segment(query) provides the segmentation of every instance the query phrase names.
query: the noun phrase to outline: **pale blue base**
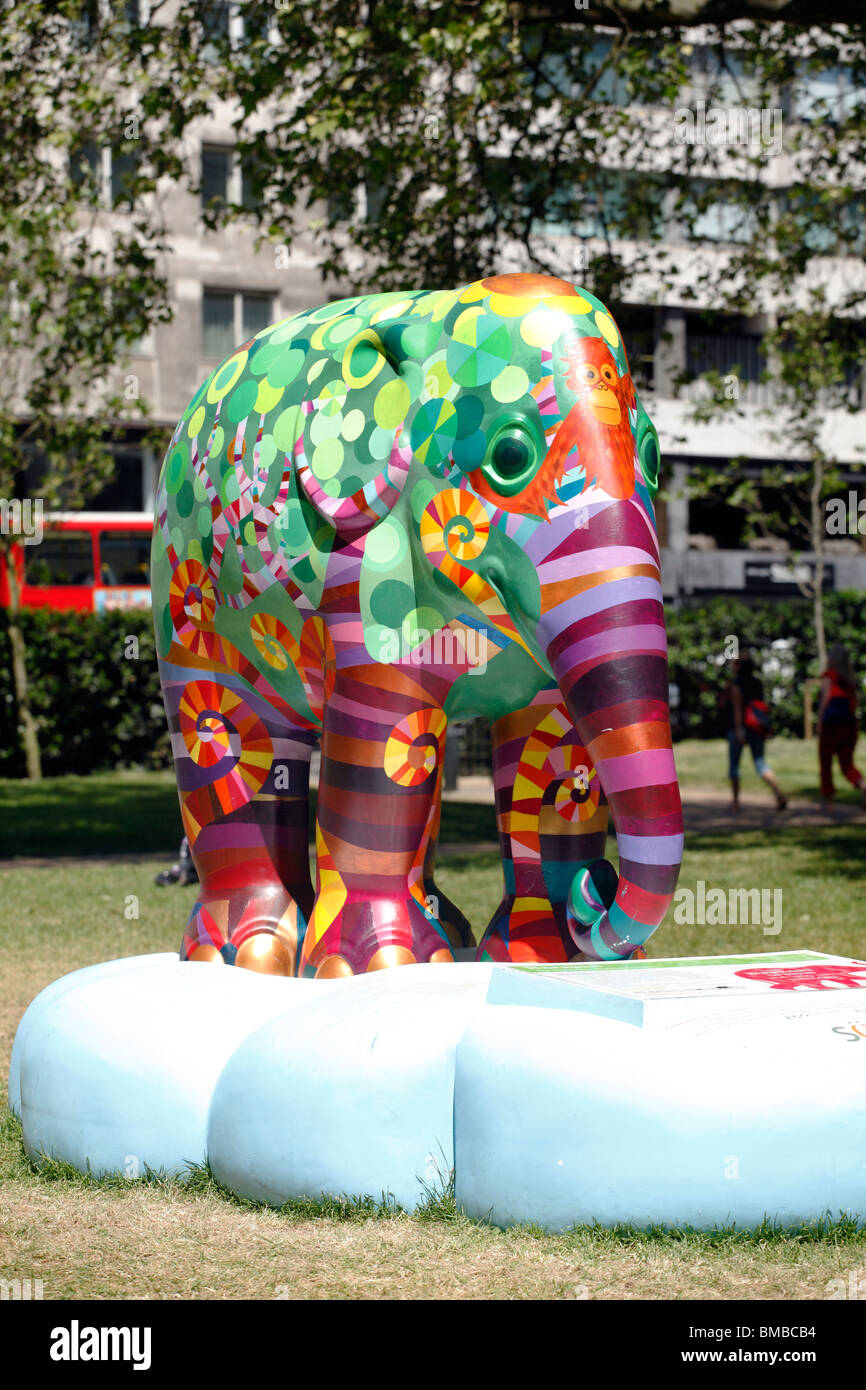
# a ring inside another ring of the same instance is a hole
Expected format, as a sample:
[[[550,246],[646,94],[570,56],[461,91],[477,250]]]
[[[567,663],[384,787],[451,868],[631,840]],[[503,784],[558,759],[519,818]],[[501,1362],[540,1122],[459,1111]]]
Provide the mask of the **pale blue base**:
[[[459,1207],[501,1226],[530,1221],[556,1231],[583,1222],[685,1225],[757,1224],[766,1217],[790,1224],[844,1211],[866,1220],[866,1171],[862,1141],[866,1096],[866,1038],[845,1038],[839,1020],[856,1015],[866,1027],[866,989],[788,994],[781,1013],[712,1027],[636,1025],[582,1010],[585,988],[573,988],[574,1006],[550,1005],[550,982],[524,976],[504,993],[538,1003],[487,1002],[492,965],[417,966],[335,981],[284,980],[223,966],[182,964],[171,954],[91,966],[55,982],[29,1006],[16,1035],[9,1086],[11,1108],[21,1116],[27,1153],[64,1159],[80,1170],[141,1176],[149,1168],[175,1174],[208,1160],[217,1178],[241,1195],[279,1205],[289,1199],[333,1195],[390,1197],[411,1210],[444,1188],[453,1167]]]

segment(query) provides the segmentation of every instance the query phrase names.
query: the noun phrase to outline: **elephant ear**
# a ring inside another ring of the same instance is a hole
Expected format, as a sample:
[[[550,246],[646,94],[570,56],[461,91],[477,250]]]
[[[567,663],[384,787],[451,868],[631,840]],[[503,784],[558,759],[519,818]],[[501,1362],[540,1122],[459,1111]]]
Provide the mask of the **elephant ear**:
[[[339,338],[339,348],[324,345],[318,365],[315,334],[310,345],[307,398],[300,404],[294,455],[300,487],[318,513],[344,536],[361,535],[389,514],[403,490],[412,459],[408,418],[415,405],[409,379],[409,354],[400,350],[400,332],[406,324],[390,322],[380,328],[368,325],[361,302],[352,312],[340,316],[340,329],[330,324],[332,343],[335,330]]]

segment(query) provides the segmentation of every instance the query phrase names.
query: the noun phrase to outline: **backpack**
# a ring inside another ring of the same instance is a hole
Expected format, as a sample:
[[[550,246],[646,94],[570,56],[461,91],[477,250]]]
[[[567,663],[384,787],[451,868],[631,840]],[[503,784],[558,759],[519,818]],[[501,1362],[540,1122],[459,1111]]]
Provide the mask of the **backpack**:
[[[770,737],[772,733],[771,719],[767,704],[762,699],[753,699],[747,703],[744,713],[744,723],[746,728],[764,738]]]

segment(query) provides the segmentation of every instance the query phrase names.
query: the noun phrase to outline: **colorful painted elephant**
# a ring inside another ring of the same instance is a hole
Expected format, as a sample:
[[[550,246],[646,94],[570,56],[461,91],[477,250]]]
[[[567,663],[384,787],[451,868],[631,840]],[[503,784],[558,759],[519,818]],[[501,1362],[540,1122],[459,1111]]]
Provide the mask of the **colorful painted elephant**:
[[[202,886],[181,947],[184,958],[308,976],[346,975],[403,963],[448,960],[469,939],[465,920],[432,883],[447,718],[487,716],[492,723],[496,804],[506,892],[478,947],[479,959],[503,960],[621,959],[637,951],[661,922],[674,891],[682,850],[682,816],[670,737],[666,645],[653,506],[659,466],[658,436],[636,397],[617,325],[594,296],[554,277],[512,273],[452,290],[382,294],[330,303],[267,328],[237,350],[202,385],[175,431],[160,479],[153,552],[154,613],[162,683],[176,761],[182,816]],[[321,739],[314,892],[308,857],[309,762]],[[603,857],[609,810],[618,838],[619,877]]]

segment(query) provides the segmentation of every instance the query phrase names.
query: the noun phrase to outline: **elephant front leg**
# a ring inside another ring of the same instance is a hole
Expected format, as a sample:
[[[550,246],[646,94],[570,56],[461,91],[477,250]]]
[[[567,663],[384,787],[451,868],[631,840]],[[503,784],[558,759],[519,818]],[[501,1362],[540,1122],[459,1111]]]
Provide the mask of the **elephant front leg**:
[[[504,897],[484,933],[477,954],[477,960],[563,962],[581,958],[568,927],[568,897],[576,870],[603,856],[609,814],[594,766],[580,743],[564,706],[552,693],[539,695],[537,703],[500,719],[492,725],[494,787],[505,884]]]
[[[417,679],[409,679],[395,666],[374,671],[338,672],[334,689],[325,708],[317,812],[317,893],[301,959],[301,973],[310,976],[348,975],[403,964],[454,960],[447,931],[426,902],[424,864],[438,805],[446,719],[438,704],[419,705]]]
[[[295,724],[230,683],[219,673],[177,684],[166,669],[163,678],[176,761],[182,817],[200,882],[199,893],[184,934],[180,958],[190,961],[232,964],[267,973],[291,976],[313,903],[308,846],[308,794],[310,753],[317,737],[316,730]]]

